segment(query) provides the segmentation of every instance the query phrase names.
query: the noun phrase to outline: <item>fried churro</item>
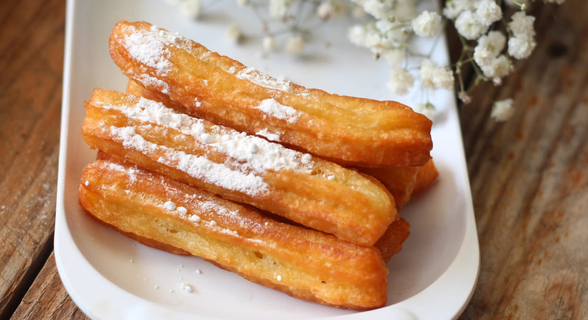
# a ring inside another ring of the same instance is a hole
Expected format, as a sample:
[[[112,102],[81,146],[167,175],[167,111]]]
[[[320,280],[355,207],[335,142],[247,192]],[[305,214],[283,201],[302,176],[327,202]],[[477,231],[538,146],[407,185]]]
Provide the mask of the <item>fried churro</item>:
[[[379,101],[335,95],[316,89],[310,89],[285,81],[279,81],[229,58],[210,51],[198,43],[145,22],[132,22],[120,21],[113,30],[110,39],[110,52],[114,61],[125,74],[146,88],[160,93],[176,103],[183,106],[189,114],[254,135],[258,135],[331,160],[341,164],[374,167],[423,165],[429,160],[432,143],[430,135],[431,121],[424,116],[399,103],[390,101]]]
[[[165,250],[175,248],[203,258],[223,268],[236,273],[248,280],[286,293],[294,297],[337,307],[364,310],[383,306],[386,301],[388,271],[377,248],[359,246],[316,231],[280,223],[259,214],[256,210],[239,205],[158,174],[133,166],[98,160],[85,168],[81,180],[79,202],[86,211],[104,223],[140,241]]]

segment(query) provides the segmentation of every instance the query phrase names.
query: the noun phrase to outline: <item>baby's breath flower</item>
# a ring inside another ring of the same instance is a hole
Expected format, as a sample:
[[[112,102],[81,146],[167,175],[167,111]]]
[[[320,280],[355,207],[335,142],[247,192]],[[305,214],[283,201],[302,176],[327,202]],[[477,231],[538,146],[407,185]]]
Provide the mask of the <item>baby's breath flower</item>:
[[[502,17],[502,11],[500,7],[496,3],[494,0],[484,0],[480,3],[479,3],[477,8],[476,13],[480,22],[486,26],[490,26],[494,22],[500,20]]]
[[[274,51],[276,48],[276,42],[274,38],[270,36],[267,36],[263,38],[263,46],[264,50],[269,51]]]
[[[469,95],[464,91],[460,91],[458,94],[458,98],[466,105],[470,103],[472,99],[470,95]]]
[[[456,18],[465,10],[470,10],[471,8],[471,3],[467,0],[451,0],[447,1],[444,8],[443,9],[443,15],[452,20]]]
[[[240,41],[242,37],[242,33],[238,26],[237,26],[233,24],[233,25],[228,26],[225,31],[225,37],[232,43],[236,44]]]
[[[511,16],[512,21],[508,25],[514,36],[518,38],[530,38],[534,37],[535,33],[534,29],[533,24],[535,20],[535,17],[526,15],[524,11],[519,11]]]
[[[186,17],[192,19],[197,19],[199,18],[202,11],[202,4],[201,0],[183,0],[180,4],[180,9],[182,14]]]
[[[286,45],[286,51],[290,54],[294,55],[298,55],[302,53],[304,49],[305,45],[305,42],[301,35],[297,35],[292,37],[288,40],[288,41]]]
[[[488,30],[488,26],[484,25],[479,19],[478,16],[471,11],[467,10],[461,13],[455,21],[455,26],[458,32],[465,38],[469,40],[475,40],[483,34]]]
[[[479,65],[486,77],[491,78],[501,78],[506,76],[510,73],[511,69],[511,64],[508,58],[504,55],[501,55],[496,58],[491,60],[491,62],[485,65]]]
[[[391,77],[387,84],[388,88],[393,92],[399,95],[403,95],[407,94],[409,89],[414,85],[414,77],[406,70],[397,66],[393,66],[391,69]]]
[[[249,0],[237,0],[237,3],[239,7],[244,7],[248,5],[249,4]]]
[[[291,0],[270,0],[269,5],[269,11],[270,17],[278,19],[283,19],[285,16],[287,9],[290,4]]]
[[[405,54],[404,50],[394,48],[396,49],[391,49],[384,52],[382,55],[388,63],[392,66],[397,66],[404,62],[405,58]]]
[[[317,10],[317,14],[321,20],[327,20],[333,16],[334,15],[335,9],[332,3],[332,1],[324,1],[318,6]]]
[[[504,48],[506,43],[506,37],[499,31],[491,31],[486,35],[482,36],[478,39],[478,43],[474,50],[474,59],[477,64],[481,66],[490,64],[494,58],[496,58]]]
[[[424,115],[430,120],[434,120],[435,117],[437,112],[434,106],[429,102],[425,104],[421,103],[416,104],[414,111],[415,109],[415,111]]]
[[[369,13],[377,19],[387,19],[391,17],[396,17],[404,21],[408,21],[417,16],[416,4],[416,0],[397,0],[393,1],[371,0],[351,0],[355,3],[362,6],[365,12]]]
[[[339,0],[329,0],[321,3],[317,8],[317,14],[321,20],[327,20],[332,18],[336,18],[344,14],[346,10],[346,6]]]
[[[536,43],[534,39],[527,39],[523,38],[513,37],[508,40],[508,51],[509,55],[516,59],[525,59],[529,57],[536,46]]]
[[[493,106],[491,113],[491,117],[495,119],[496,121],[500,122],[508,120],[513,114],[514,113],[513,104],[513,99],[508,98],[504,100],[496,101]]]
[[[376,22],[370,22],[363,25],[357,25],[350,28],[348,34],[348,39],[355,45],[369,48],[375,55],[380,55],[387,50],[393,49],[399,47],[404,44],[406,38],[403,34],[401,28],[399,28],[400,22],[391,22],[387,20],[380,20]]]
[[[421,81],[424,87],[432,89],[437,89],[441,88],[448,89],[452,88],[454,84],[454,79],[452,71],[444,67],[438,66],[432,61],[428,59],[424,59],[422,63],[420,69],[420,75]]]
[[[412,20],[412,27],[414,31],[418,36],[423,37],[433,37],[440,31],[441,25],[441,17],[438,13],[434,12],[423,11],[418,17]]]

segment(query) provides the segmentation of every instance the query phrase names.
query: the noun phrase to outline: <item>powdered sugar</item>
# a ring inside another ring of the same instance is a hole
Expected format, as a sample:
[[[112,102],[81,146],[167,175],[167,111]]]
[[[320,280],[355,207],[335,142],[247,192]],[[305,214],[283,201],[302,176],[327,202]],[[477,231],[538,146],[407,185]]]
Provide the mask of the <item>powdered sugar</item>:
[[[124,38],[123,44],[133,58],[148,66],[156,69],[159,73],[163,75],[167,73],[172,64],[166,57],[169,53],[163,42],[156,38],[148,35],[143,32],[136,32],[135,27],[129,27],[132,32]]]
[[[254,108],[261,110],[266,114],[274,117],[279,119],[286,120],[291,123],[293,123],[297,121],[301,114],[299,111],[291,107],[285,106],[279,103],[273,99],[267,99],[262,101],[260,105]]]
[[[252,171],[259,175],[269,170],[277,171],[282,170],[301,170],[305,172],[311,171],[314,165],[310,155],[288,149],[278,144],[272,143],[260,138],[248,135],[226,127],[217,126],[203,120],[194,118],[184,114],[178,113],[160,103],[146,99],[140,98],[138,103],[131,106],[118,107],[95,103],[96,106],[107,109],[115,109],[123,113],[128,117],[143,122],[152,123],[176,129],[185,134],[195,138],[197,142],[202,143],[199,147],[219,152],[229,157],[227,164],[237,164],[245,171]],[[274,141],[279,141],[279,134],[273,134],[263,130],[257,134]]]
[[[290,82],[283,80],[278,80],[274,79],[268,75],[258,71],[255,69],[250,67],[242,70],[237,73],[236,77],[240,79],[244,79],[252,82],[256,84],[267,88],[280,90],[289,93],[293,93]]]
[[[256,132],[256,135],[262,136],[266,138],[271,141],[279,142],[280,140],[280,134],[278,134],[270,133],[267,129],[263,129],[263,130]]]
[[[165,82],[157,78],[151,76],[147,74],[142,74],[137,76],[138,80],[142,83],[147,85],[148,86],[155,88],[165,94],[169,94],[169,85]]]
[[[210,184],[214,184],[225,189],[237,191],[252,195],[259,195],[268,192],[268,185],[264,182],[262,178],[251,173],[247,174],[236,170],[232,170],[223,164],[218,164],[213,162],[202,156],[197,156],[155,144],[146,140],[141,136],[135,132],[135,128],[131,127],[116,127],[112,126],[104,128],[114,137],[112,139],[122,144],[126,148],[135,150],[144,154],[161,153],[163,154],[159,162],[165,165],[182,171],[193,177]]]

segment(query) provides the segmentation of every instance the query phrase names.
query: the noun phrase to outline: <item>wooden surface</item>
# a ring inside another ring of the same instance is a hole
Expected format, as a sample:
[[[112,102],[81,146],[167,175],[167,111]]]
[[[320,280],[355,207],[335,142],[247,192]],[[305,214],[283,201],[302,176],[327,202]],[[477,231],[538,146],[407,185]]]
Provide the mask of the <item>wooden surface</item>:
[[[499,87],[484,85],[474,91],[472,104],[461,107],[460,114],[480,241],[481,269],[478,286],[461,319],[588,319],[588,231],[588,102],[588,1],[571,0],[562,6],[541,6],[533,12],[537,14],[538,46],[530,59],[518,63],[516,72]],[[54,222],[65,17],[65,0],[0,0],[0,220],[0,319],[85,319],[66,293],[59,279],[52,254]],[[488,120],[492,101],[508,97],[515,99],[516,110],[514,118],[504,124]]]

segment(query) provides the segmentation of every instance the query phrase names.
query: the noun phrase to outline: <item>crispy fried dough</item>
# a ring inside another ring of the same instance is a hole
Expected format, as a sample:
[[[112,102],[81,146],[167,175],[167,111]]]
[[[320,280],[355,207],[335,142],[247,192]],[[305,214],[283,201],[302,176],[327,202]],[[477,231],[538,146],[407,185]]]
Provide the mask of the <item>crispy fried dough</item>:
[[[391,259],[391,257],[402,250],[403,243],[406,241],[410,234],[409,227],[410,229],[410,224],[402,218],[391,224],[383,236],[378,240],[374,246],[380,250],[383,258],[386,263]]]
[[[398,219],[392,196],[376,179],[339,166],[331,162],[285,148],[280,145],[224,127],[216,125],[175,112],[160,103],[120,92],[96,89],[91,100],[86,102],[86,116],[82,129],[85,141],[92,147],[104,151],[114,157],[166,175],[181,182],[186,183],[233,201],[244,203],[275,213],[314,229],[333,234],[341,239],[363,245],[371,246],[382,236],[391,222]]]
[[[437,178],[439,175],[432,158],[427,164],[423,166],[418,168],[415,185],[413,190],[413,194],[415,195],[423,191],[429,187]]]
[[[85,210],[103,222],[114,227],[126,235],[133,234],[135,238],[156,246],[160,243],[183,250],[208,260],[249,280],[284,292],[295,297],[337,307],[363,310],[381,307],[386,303],[387,271],[378,249],[371,247],[358,246],[316,231],[284,224],[262,216],[255,211],[170,179],[165,176],[134,167],[98,160],[85,168],[81,178],[80,193],[80,203]]]
[[[316,89],[308,89],[286,81],[279,81],[229,58],[210,51],[198,43],[143,22],[132,23],[121,20],[113,29],[110,39],[110,52],[114,61],[125,74],[146,88],[159,92],[178,104],[184,106],[190,114],[245,132],[262,136],[337,162],[341,164],[374,167],[423,165],[429,160],[432,143],[430,135],[431,121],[424,116],[399,103],[390,101],[379,101],[335,95]]]
[[[374,177],[384,184],[388,190],[394,197],[396,207],[398,211],[410,200],[417,178],[418,167],[389,167],[387,168],[356,168],[361,172],[365,173]]]

